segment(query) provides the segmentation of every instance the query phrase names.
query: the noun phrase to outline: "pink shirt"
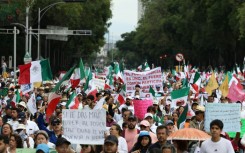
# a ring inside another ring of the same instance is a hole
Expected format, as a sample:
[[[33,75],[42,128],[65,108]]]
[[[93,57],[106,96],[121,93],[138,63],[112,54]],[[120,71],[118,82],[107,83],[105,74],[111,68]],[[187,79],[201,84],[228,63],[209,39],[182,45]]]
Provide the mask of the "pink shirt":
[[[137,133],[137,129],[131,130],[126,129],[125,132],[125,139],[127,143],[128,147],[128,151],[130,151],[134,145],[134,138],[136,137]]]

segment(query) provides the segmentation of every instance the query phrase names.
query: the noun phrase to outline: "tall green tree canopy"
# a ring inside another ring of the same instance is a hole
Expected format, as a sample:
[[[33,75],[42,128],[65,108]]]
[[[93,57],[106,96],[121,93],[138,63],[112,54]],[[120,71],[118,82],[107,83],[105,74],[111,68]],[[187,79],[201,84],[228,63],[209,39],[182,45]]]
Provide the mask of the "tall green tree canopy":
[[[118,42],[117,45],[118,49],[125,52],[125,46],[128,47],[128,51],[131,51],[137,54],[145,55],[141,58],[146,58],[149,62],[158,65],[163,64],[170,66],[172,66],[179,63],[174,60],[176,53],[180,52],[184,54],[186,61],[198,66],[206,66],[210,65],[215,66],[225,65],[230,69],[235,63],[242,64],[245,54],[244,49],[245,17],[245,6],[244,2],[228,0],[217,1],[209,0],[202,0],[198,1],[190,0],[156,0],[152,1],[148,0],[143,0],[145,11],[143,16],[138,25],[137,30],[126,35],[131,36],[129,40],[128,38],[123,36],[123,40]],[[161,59],[162,55],[167,55],[167,58]]]

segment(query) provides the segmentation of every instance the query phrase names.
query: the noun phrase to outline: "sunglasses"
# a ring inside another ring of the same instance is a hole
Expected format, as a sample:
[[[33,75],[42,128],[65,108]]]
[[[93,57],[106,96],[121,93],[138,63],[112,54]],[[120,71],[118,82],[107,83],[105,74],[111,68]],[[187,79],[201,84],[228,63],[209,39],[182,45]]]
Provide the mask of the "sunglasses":
[[[60,123],[55,123],[53,124],[51,125],[53,126],[60,125]]]

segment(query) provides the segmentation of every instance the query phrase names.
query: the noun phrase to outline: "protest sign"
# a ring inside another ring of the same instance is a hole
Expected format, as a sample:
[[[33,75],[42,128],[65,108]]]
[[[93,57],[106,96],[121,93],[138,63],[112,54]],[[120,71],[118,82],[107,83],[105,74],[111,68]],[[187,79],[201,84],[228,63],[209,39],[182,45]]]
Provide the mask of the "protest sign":
[[[161,68],[159,67],[145,72],[137,72],[128,70],[124,70],[124,78],[126,86],[126,92],[134,92],[135,90],[135,85],[138,84],[141,86],[142,91],[147,92],[149,92],[148,91],[150,87],[151,86],[155,87],[157,85],[161,87],[162,87],[162,77]]]
[[[36,102],[36,98],[34,93],[33,93],[27,103],[27,108],[29,112],[33,115],[37,112]]]
[[[68,139],[71,143],[76,144],[94,144],[92,145],[99,144],[97,145],[105,143],[104,142],[104,133],[106,130],[106,113],[104,109],[90,110],[72,110],[66,109],[62,111],[62,125],[64,133],[64,137]]]
[[[241,129],[240,138],[242,138],[245,133],[245,119],[241,119],[241,126],[242,124]],[[236,136],[236,132],[228,132],[228,135],[232,138],[234,138]]]
[[[28,84],[25,84],[21,85],[21,90],[23,94],[25,94],[31,91],[33,91],[34,88],[32,83]]]
[[[135,116],[139,118],[140,119],[144,119],[144,115],[146,114],[147,110],[148,107],[152,105],[152,100],[133,100],[134,108],[135,112]]]
[[[205,121],[204,123],[205,131],[210,131],[210,124],[212,120],[218,119],[222,121],[224,125],[223,131],[226,132],[240,132],[240,113],[241,105],[239,104],[232,104],[214,103],[208,103],[206,104],[205,117]]]
[[[140,95],[140,99],[153,99],[153,97],[151,93],[147,93],[143,92],[145,93],[141,92]],[[135,92],[129,93],[131,92],[127,93],[126,92],[126,96],[132,96],[130,97],[135,98],[134,93]]]
[[[99,89],[104,89],[105,84],[105,80],[94,78],[90,81],[93,81],[91,83],[94,88]]]
[[[24,148],[17,148],[16,151],[16,153],[36,153],[36,149]],[[51,149],[50,148],[49,153],[57,153],[57,151],[53,149]]]

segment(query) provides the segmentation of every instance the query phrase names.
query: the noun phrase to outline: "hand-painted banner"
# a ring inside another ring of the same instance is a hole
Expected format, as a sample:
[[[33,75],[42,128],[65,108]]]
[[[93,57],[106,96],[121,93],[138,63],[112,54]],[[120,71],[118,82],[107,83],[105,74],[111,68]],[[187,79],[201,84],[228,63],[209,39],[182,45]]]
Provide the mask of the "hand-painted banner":
[[[157,85],[161,87],[162,87],[162,81],[163,81],[162,77],[161,68],[160,67],[144,72],[137,72],[128,70],[124,70],[124,78],[126,86],[126,92],[134,92],[135,90],[135,85],[138,84],[140,85],[143,92],[148,92],[148,91],[150,87],[151,86],[155,87]]]
[[[72,144],[93,144],[100,145],[104,143],[104,133],[106,130],[106,113],[104,109],[90,110],[78,110],[66,109],[62,111],[62,125],[64,133],[64,137],[68,139]]]
[[[133,100],[134,108],[135,112],[135,116],[142,120],[143,118],[144,120],[144,115],[146,114],[147,110],[147,108],[153,104],[152,100]]]
[[[226,132],[240,132],[240,113],[241,105],[239,104],[234,103],[230,104],[218,103],[207,103],[205,107],[206,107],[205,112],[205,123],[204,121],[205,130],[206,132],[210,131],[210,124],[213,120],[218,119],[222,121],[224,125],[223,131]]]

